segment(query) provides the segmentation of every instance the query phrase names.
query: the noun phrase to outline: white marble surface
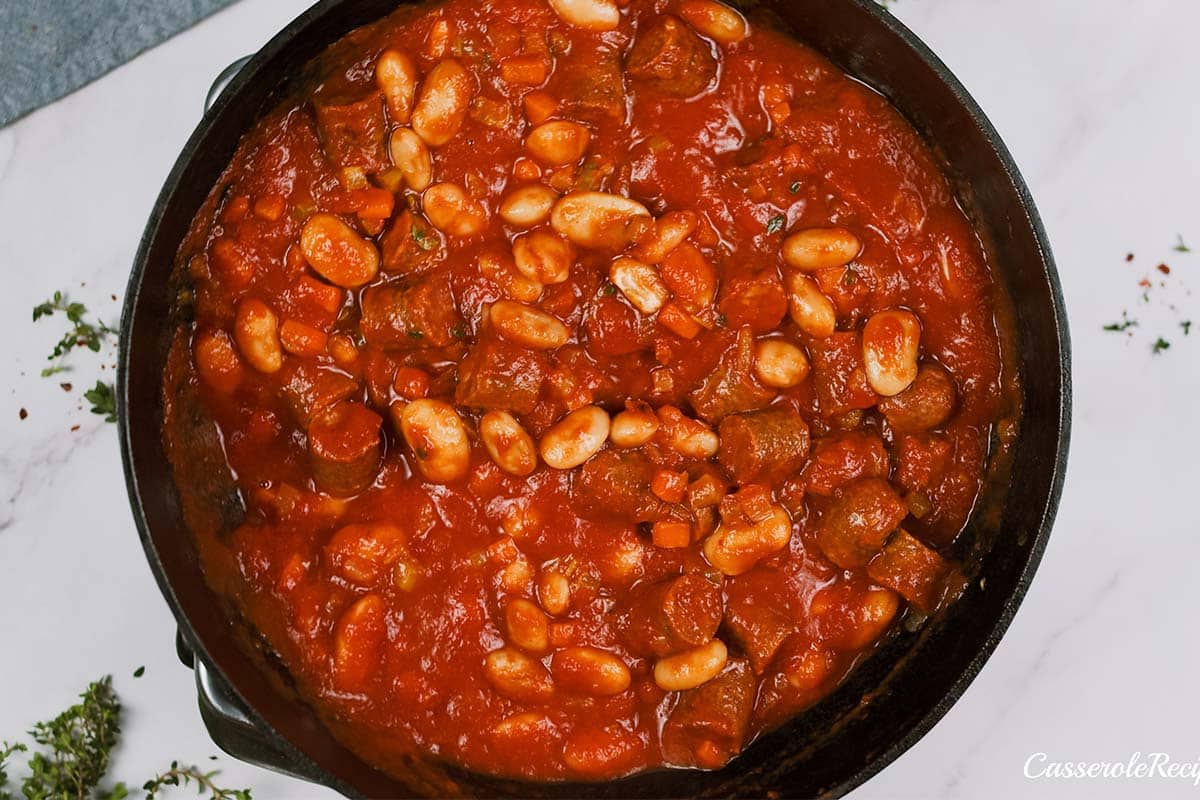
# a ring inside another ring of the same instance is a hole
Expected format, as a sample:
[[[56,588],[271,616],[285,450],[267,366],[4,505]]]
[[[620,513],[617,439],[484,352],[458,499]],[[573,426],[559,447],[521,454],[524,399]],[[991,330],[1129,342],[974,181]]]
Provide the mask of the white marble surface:
[[[1028,755],[1044,750],[1051,760],[1102,761],[1161,750],[1186,763],[1199,757],[1195,584],[1200,545],[1191,496],[1200,480],[1195,391],[1200,382],[1200,328],[1185,339],[1177,321],[1200,316],[1200,301],[1184,290],[1200,284],[1200,107],[1194,79],[1200,74],[1200,6],[1193,0],[1090,0],[897,0],[892,6],[960,76],[995,122],[1031,183],[1055,247],[1074,331],[1076,400],[1073,454],[1059,521],[1035,583],[1006,638],[969,691],[927,737],[854,795],[861,798],[1153,797],[1196,796],[1190,780],[1029,781],[1022,773]],[[127,705],[126,734],[113,777],[135,782],[175,758],[205,762],[215,750],[198,719],[191,675],[174,658],[172,621],[144,562],[128,510],[114,427],[77,408],[79,391],[99,374],[99,358],[79,357],[70,395],[38,375],[59,323],[29,324],[30,307],[61,286],[114,322],[137,240],[163,178],[195,122],[211,78],[231,60],[255,49],[305,5],[284,0],[245,0],[68,98],[0,131],[0,341],[4,341],[0,450],[0,739],[64,707],[89,679],[111,671]],[[221,758],[226,783],[253,786],[257,798],[319,798],[331,793]],[[1156,288],[1144,305],[1135,282],[1164,258],[1171,265],[1170,290]],[[1130,341],[1100,330],[1125,307],[1143,322]],[[1199,247],[1190,256],[1170,251],[1178,232]],[[1154,358],[1149,345],[1161,333],[1175,346]],[[130,672],[144,663],[146,676],[135,681]]]

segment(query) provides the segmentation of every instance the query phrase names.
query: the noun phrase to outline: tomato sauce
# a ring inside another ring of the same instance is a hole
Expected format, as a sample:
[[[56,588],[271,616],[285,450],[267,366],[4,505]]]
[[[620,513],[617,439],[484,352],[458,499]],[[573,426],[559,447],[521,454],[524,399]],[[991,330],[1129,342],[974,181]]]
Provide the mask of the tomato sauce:
[[[193,524],[209,581],[232,599],[338,736],[374,764],[398,772],[414,750],[487,772],[542,780],[602,779],[662,765],[720,768],[756,737],[828,695],[910,608],[925,615],[954,598],[958,569],[948,554],[981,492],[997,422],[1015,420],[1015,382],[996,319],[1004,302],[978,241],[925,143],[886,101],[792,39],[707,0],[500,0],[411,7],[347,36],[319,57],[303,85],[247,134],[178,253],[192,323],[179,329],[164,385],[167,445],[180,475],[195,467],[175,426],[188,411],[175,390],[192,391],[215,426],[239,496],[239,522],[228,531]]]

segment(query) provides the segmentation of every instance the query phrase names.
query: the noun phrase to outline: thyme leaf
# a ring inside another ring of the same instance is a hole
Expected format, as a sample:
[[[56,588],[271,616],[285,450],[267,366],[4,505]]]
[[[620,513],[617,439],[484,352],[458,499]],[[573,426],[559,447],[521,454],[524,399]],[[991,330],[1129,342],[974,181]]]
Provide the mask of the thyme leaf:
[[[106,422],[116,422],[115,390],[112,384],[97,380],[95,387],[85,392],[83,397],[92,405],[91,412],[95,414],[106,415]]]

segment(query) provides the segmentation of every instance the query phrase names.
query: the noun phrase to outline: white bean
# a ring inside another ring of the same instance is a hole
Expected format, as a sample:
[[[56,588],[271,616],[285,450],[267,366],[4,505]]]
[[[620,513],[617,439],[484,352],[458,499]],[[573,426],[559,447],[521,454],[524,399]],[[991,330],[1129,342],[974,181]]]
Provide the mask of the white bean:
[[[465,118],[474,89],[473,79],[464,67],[454,59],[445,59],[437,64],[427,75],[411,119],[413,130],[430,146],[439,147],[447,143],[457,134]]]
[[[423,192],[431,185],[433,173],[433,163],[431,153],[423,140],[409,128],[398,128],[390,136],[389,149],[392,162],[400,171],[409,188],[418,192]]]
[[[587,128],[577,123],[560,120],[554,120],[538,126],[531,131],[526,140],[526,147],[536,159],[550,166],[565,166],[577,162],[586,152],[590,139],[590,134]]]
[[[590,30],[606,31],[616,28],[620,21],[620,11],[615,0],[549,0],[551,6],[563,20],[574,26]]]
[[[335,215],[327,213],[317,213],[307,219],[301,231],[300,250],[313,269],[333,284],[345,288],[356,288],[369,282],[377,275],[380,262],[379,254],[374,244],[360,235],[348,224]]]
[[[792,531],[791,520],[786,510],[780,506],[773,506],[771,511],[764,519],[744,524],[731,524],[723,523],[705,540],[702,549],[707,561],[726,575],[733,576],[746,572],[762,559],[786,547],[790,539]]]
[[[541,458],[550,466],[557,469],[570,469],[582,464],[602,449],[610,431],[610,418],[604,410],[596,406],[586,406],[569,414],[555,425],[543,436],[540,446]]]
[[[767,339],[757,343],[755,350],[755,374],[764,385],[775,388],[790,388],[802,382],[809,372],[810,366],[808,359],[802,349],[788,342],[775,339]]]
[[[659,430],[660,422],[653,410],[647,406],[638,408],[629,408],[620,412],[611,420],[610,439],[615,446],[621,448],[631,448],[638,447],[652,439]]]
[[[669,290],[654,267],[629,257],[619,257],[610,266],[609,275],[610,279],[632,305],[644,314],[651,315],[657,313],[669,298]]]
[[[260,372],[269,374],[276,372],[281,368],[283,355],[278,331],[279,323],[277,315],[267,304],[255,298],[245,298],[237,306],[233,332],[234,338],[243,357],[252,367]]]
[[[487,213],[483,205],[469,196],[463,187],[450,183],[438,183],[426,189],[422,197],[422,207],[431,224],[439,230],[450,235],[466,238],[476,235],[483,231],[487,223]]]
[[[553,316],[536,308],[508,300],[499,300],[490,307],[489,318],[492,325],[504,338],[531,349],[555,349],[565,344],[570,336],[566,326]]]
[[[537,449],[531,437],[511,413],[504,411],[494,410],[488,412],[481,418],[479,426],[480,438],[493,461],[505,472],[520,477],[528,475],[537,467]]]
[[[529,280],[543,285],[562,283],[568,279],[575,254],[571,244],[551,231],[538,229],[521,236],[513,242],[513,257],[517,270]]]
[[[557,197],[556,193],[548,187],[540,184],[530,184],[514,190],[504,197],[499,208],[499,214],[506,223],[515,227],[528,228],[541,223],[548,219]]]
[[[444,401],[422,398],[409,403],[403,408],[400,424],[402,435],[415,456],[418,467],[427,480],[437,483],[446,483],[465,476],[469,470],[470,448],[466,427],[454,407]]]
[[[621,249],[629,243],[630,235],[629,226],[636,218],[650,216],[649,211],[641,204],[623,196],[597,192],[578,192],[563,197],[555,205],[551,215],[551,225],[558,232],[576,245],[597,249]]]
[[[680,15],[700,33],[722,44],[731,44],[744,40],[748,34],[748,26],[742,15],[728,5],[710,0],[685,0],[679,8]]]
[[[654,681],[663,691],[684,691],[698,687],[715,677],[723,670],[727,662],[728,654],[725,644],[719,639],[714,639],[708,643],[658,660],[654,667]]]
[[[813,228],[803,230],[788,237],[783,244],[783,255],[786,262],[791,266],[806,272],[828,268],[844,266],[858,256],[862,249],[862,244],[856,235],[844,228]]]
[[[831,335],[836,328],[837,317],[832,301],[822,292],[814,280],[806,275],[797,273],[787,276],[789,312],[791,319],[802,331],[815,338],[825,338]]]
[[[919,370],[919,346],[922,326],[914,313],[903,309],[892,309],[875,313],[867,322],[862,332],[862,342],[864,365],[868,383],[876,393],[888,397],[896,395],[908,388],[916,378]]]
[[[409,123],[415,98],[418,77],[417,66],[407,54],[394,49],[388,49],[381,54],[376,64],[376,83],[384,94],[390,118],[394,124],[403,125]]]
[[[634,256],[648,264],[659,264],[677,247],[695,231],[699,220],[695,212],[689,211],[671,211],[664,214],[655,221],[653,233],[639,243],[633,252]]]

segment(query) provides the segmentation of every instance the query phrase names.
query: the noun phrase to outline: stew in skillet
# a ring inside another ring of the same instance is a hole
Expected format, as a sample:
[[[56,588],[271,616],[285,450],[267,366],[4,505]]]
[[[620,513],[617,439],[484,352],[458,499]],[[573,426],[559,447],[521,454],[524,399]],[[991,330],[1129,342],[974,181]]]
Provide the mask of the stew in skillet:
[[[346,37],[313,63],[295,91],[248,133],[180,250],[181,299],[192,321],[178,331],[164,385],[167,443],[179,474],[201,469],[175,431],[187,388],[215,425],[241,504],[231,531],[196,531],[207,574],[287,665],[301,692],[350,746],[387,770],[416,750],[487,772],[538,779],[602,779],[662,765],[720,768],[756,736],[826,696],[905,614],[916,622],[953,598],[963,581],[948,550],[972,513],[989,464],[1015,432],[1015,383],[996,318],[1004,303],[975,235],[925,143],[883,99],[795,41],[712,0],[454,0],[401,10]]]

